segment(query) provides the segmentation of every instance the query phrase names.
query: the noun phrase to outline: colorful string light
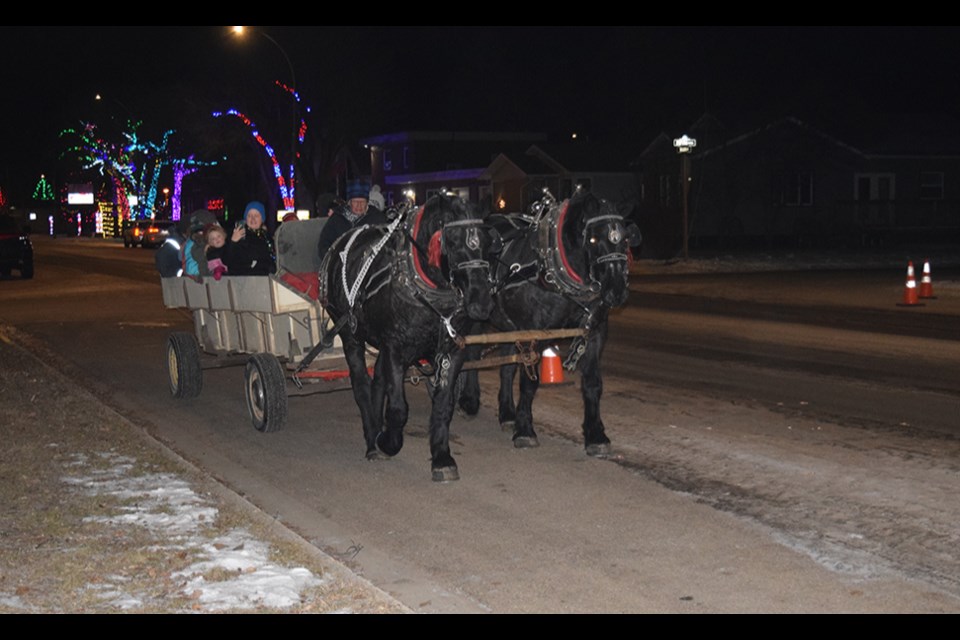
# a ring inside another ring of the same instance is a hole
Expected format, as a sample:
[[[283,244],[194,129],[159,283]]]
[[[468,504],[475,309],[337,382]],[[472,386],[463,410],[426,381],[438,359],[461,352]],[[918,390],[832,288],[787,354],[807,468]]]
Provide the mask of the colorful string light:
[[[237,117],[250,129],[254,138],[267,154],[272,164],[274,175],[277,181],[281,198],[286,209],[294,209],[294,192],[293,167],[291,163],[289,186],[282,173],[281,166],[272,148],[259,132],[259,128],[251,119],[241,112],[235,109],[230,109],[225,112],[214,112],[212,117],[219,118],[227,115]]]

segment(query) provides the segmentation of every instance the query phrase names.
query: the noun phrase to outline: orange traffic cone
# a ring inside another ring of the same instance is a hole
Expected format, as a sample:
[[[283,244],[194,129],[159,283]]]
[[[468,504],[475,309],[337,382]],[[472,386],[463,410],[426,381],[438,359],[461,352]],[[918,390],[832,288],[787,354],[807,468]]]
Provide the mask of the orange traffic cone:
[[[913,262],[909,260],[908,265],[903,301],[896,306],[924,306],[919,302]]]
[[[563,369],[560,357],[553,349],[549,347],[543,351],[541,359],[540,378],[542,384],[559,384],[564,382],[564,378]]]
[[[929,260],[925,260],[923,268],[923,271],[919,288],[919,298],[924,299],[935,299],[933,292],[931,273]]]

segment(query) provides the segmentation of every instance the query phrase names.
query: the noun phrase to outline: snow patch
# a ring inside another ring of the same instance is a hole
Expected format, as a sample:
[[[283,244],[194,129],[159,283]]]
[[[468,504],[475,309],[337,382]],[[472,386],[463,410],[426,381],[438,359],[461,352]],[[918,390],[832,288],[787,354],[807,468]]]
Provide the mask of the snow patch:
[[[268,607],[282,609],[299,604],[304,589],[325,585],[328,581],[301,567],[282,567],[269,560],[269,546],[240,528],[213,540],[206,534],[218,515],[218,510],[211,502],[195,493],[187,483],[170,474],[158,473],[135,474],[137,460],[105,452],[93,460],[79,454],[65,464],[73,474],[62,479],[64,483],[91,496],[108,496],[118,500],[111,514],[87,517],[85,521],[120,526],[137,526],[148,530],[164,542],[155,548],[166,550],[190,549],[202,559],[174,576],[186,580],[182,591],[207,611]],[[110,576],[107,583],[87,586],[122,611],[143,607],[141,599],[125,590],[122,576]]]

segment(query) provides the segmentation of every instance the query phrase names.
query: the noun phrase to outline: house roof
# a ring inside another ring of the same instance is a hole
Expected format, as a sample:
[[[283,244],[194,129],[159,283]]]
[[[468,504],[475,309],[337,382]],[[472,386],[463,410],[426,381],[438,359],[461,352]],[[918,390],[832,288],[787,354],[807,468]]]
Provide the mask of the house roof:
[[[713,144],[704,147],[699,138],[695,158],[705,158],[736,145],[746,142],[779,128],[786,127],[794,127],[800,129],[809,134],[820,138],[826,142],[843,149],[847,152],[863,156],[863,152],[842,141],[827,134],[795,117],[788,116],[733,136],[708,137],[706,141]],[[656,153],[660,153],[667,147],[673,148],[673,139],[664,132],[660,132],[639,155],[634,164],[639,164],[646,158]],[[715,129],[714,134],[719,133]]]
[[[625,173],[630,171],[629,154],[633,151],[626,145],[603,144],[585,141],[575,141],[563,143],[536,143],[527,150],[527,154],[541,158],[558,173]]]
[[[922,115],[877,116],[865,117],[843,131],[841,135],[836,135],[795,116],[786,116],[736,134],[727,132],[717,119],[705,114],[688,129],[697,133],[699,143],[695,157],[707,157],[731,146],[747,141],[781,127],[795,127],[845,151],[863,157],[937,157],[960,156],[960,121],[950,116]],[[664,132],[655,136],[637,158],[635,164],[656,153],[661,153],[665,147],[672,146],[672,137]],[[706,130],[705,140],[700,140],[701,130]]]
[[[546,134],[537,132],[493,132],[471,131],[402,131],[368,137],[360,140],[361,145],[381,145],[415,141],[450,142],[484,142],[491,143],[514,142],[528,142],[544,141],[548,138]]]
[[[943,114],[900,114],[891,116],[887,116],[870,123],[861,135],[865,141],[862,143],[865,153],[875,156],[960,156],[960,121],[951,116]]]
[[[490,180],[495,175],[505,171],[515,174],[521,174],[525,176],[543,176],[555,173],[552,169],[543,162],[540,158],[523,153],[519,154],[515,153],[510,154],[500,153],[488,166],[479,178],[483,180]]]

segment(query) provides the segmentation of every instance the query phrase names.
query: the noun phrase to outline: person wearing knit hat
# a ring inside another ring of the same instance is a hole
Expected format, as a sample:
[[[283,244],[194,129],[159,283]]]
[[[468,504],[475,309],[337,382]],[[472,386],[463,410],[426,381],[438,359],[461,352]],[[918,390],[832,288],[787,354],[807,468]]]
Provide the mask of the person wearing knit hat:
[[[369,207],[370,187],[369,182],[361,180],[352,180],[347,186],[346,194],[347,198],[347,203],[336,208],[327,220],[321,232],[318,244],[318,252],[321,260],[338,237],[354,228],[364,225],[376,225],[388,223],[383,210]]]
[[[225,248],[223,260],[232,275],[267,275],[276,272],[275,254],[272,239],[264,224],[265,218],[265,207],[260,201],[251,201],[244,209],[244,222],[238,224],[233,233],[230,241]]]
[[[386,211],[385,199],[382,193],[379,185],[373,185],[369,193],[368,200],[370,206],[375,208],[382,212]]]

